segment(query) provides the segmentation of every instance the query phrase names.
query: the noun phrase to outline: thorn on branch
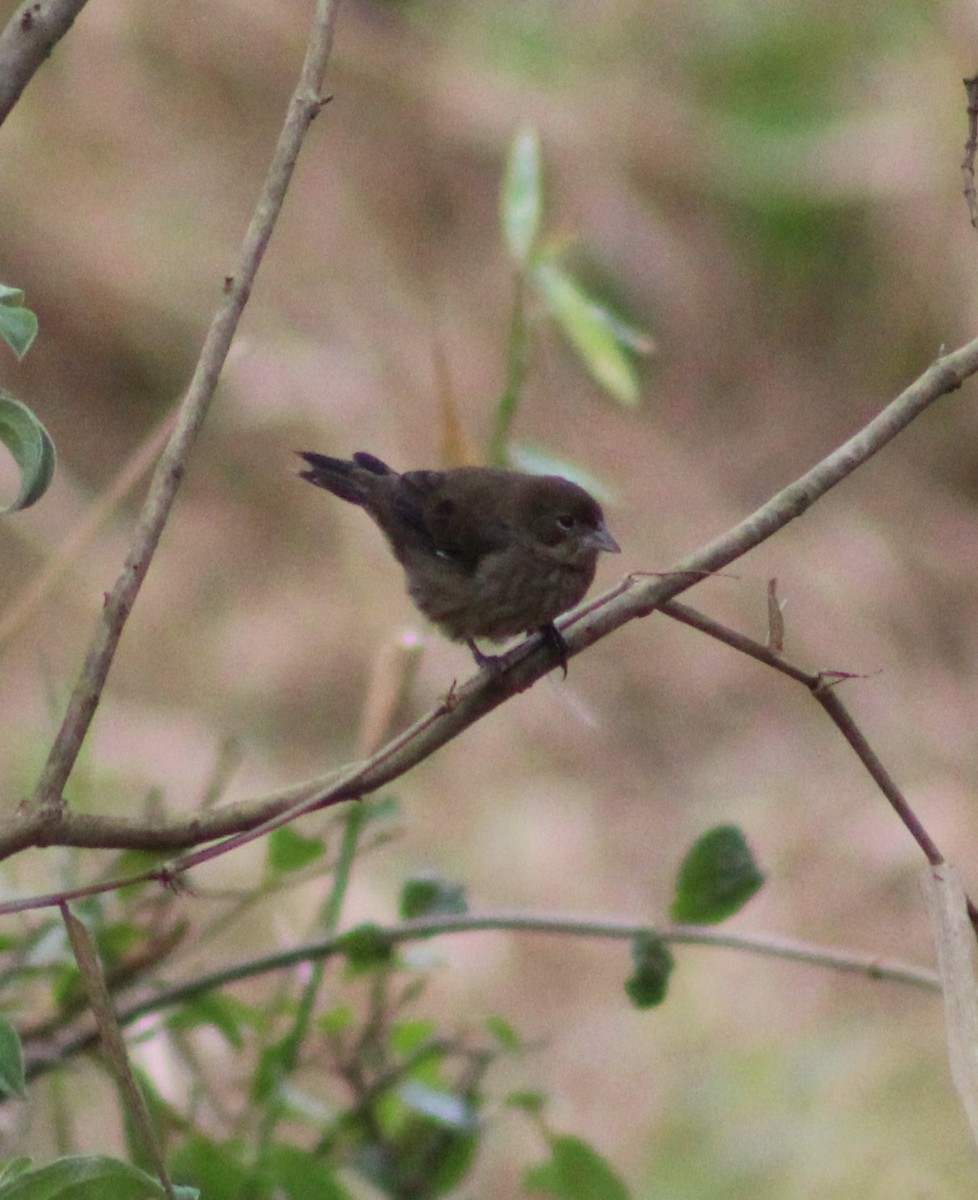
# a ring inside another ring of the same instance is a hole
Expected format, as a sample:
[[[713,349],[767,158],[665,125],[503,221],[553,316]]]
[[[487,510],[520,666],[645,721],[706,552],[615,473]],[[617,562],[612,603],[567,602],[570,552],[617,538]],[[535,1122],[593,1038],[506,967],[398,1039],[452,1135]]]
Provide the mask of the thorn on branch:
[[[174,895],[183,894],[193,894],[193,890],[183,873],[171,869],[163,866],[155,875],[160,884]]]
[[[829,690],[846,681],[867,679],[881,672],[861,673],[849,672],[838,670],[823,670],[818,673],[816,685],[811,691],[816,695]]]

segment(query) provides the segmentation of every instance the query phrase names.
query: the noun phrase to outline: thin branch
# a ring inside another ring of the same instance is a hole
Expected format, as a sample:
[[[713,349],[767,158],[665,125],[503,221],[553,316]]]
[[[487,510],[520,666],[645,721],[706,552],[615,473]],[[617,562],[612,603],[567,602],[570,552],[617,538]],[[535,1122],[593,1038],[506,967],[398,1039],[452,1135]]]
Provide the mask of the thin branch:
[[[978,151],[978,75],[963,80],[967,95],[968,135],[961,167],[964,183],[963,190],[972,226],[978,230],[978,195],[975,182],[975,158]]]
[[[395,946],[440,936],[477,932],[512,932],[627,941],[649,932],[672,944],[731,949],[785,961],[796,962],[863,977],[870,980],[895,983],[941,993],[939,974],[922,966],[776,936],[732,933],[698,926],[653,924],[624,920],[565,917],[526,913],[483,913],[420,918],[377,929],[377,934]],[[234,983],[345,953],[344,934],[232,965],[125,1004],[117,1003],[117,1020],[124,1026],[164,1012]],[[98,1036],[87,1028],[61,1040],[55,1047],[45,1038],[46,1050],[32,1055],[26,1072],[29,1080],[91,1047]],[[33,1038],[24,1037],[29,1054]]]
[[[161,824],[145,820],[70,813],[64,809],[29,809],[0,824],[0,859],[28,846],[65,845],[166,850],[197,845],[232,834],[226,841],[171,865],[171,871],[185,869],[312,810],[366,795],[399,777],[518,692],[524,691],[554,667],[551,650],[538,638],[530,638],[502,657],[503,670],[479,672],[463,685],[452,689],[446,700],[364,762],[326,776],[239,804]],[[631,576],[568,615],[560,624],[571,657],[628,622],[647,615],[710,573],[715,573],[778,531],[884,446],[925,409],[978,371],[978,339],[939,359],[850,440],[728,532],[680,562],[673,571],[652,577]],[[773,666],[779,657],[759,646]],[[16,903],[18,909],[35,906],[30,900]]]
[[[916,816],[908,802],[871,747],[834,690],[835,684],[854,677],[846,672],[821,671],[810,672],[791,663],[780,654],[746,636],[730,629],[689,607],[677,602],[669,602],[660,607],[663,613],[712,637],[788,676],[806,687],[840,730],[924,853],[931,865],[941,865],[945,859]]]
[[[57,43],[68,31],[87,0],[25,0],[10,17],[0,36],[0,126],[19,99],[28,82],[49,56]]]
[[[62,792],[93,718],[124,627],[156,549],[184,473],[190,453],[209,408],[229,348],[280,211],[305,134],[324,103],[320,90],[331,47],[336,5],[334,0],[318,0],[303,67],[254,213],[242,245],[234,275],[225,280],[224,291],[206,335],[197,366],[178,415],[174,431],[160,459],[136,529],[133,544],[113,589],[109,592],[77,684],[29,807],[56,814],[64,805]]]
[[[831,719],[865,767],[933,868],[946,862],[942,853],[838,696],[835,685],[854,676],[844,672],[809,672],[791,663],[772,649],[722,625],[691,608],[672,600],[661,606],[663,613],[708,635],[784,674],[805,686]],[[978,907],[967,897],[968,915],[978,935]]]
[[[82,920],[75,916],[66,903],[61,910],[69,941],[87,996],[104,1053],[124,1099],[127,1114],[137,1132],[143,1151],[149,1158],[169,1200],[176,1200],[176,1194],[167,1172],[161,1147],[146,1099],[136,1079],[95,946],[94,939]]]
[[[823,678],[821,687],[813,690],[813,696],[822,706],[860,759],[924,854],[931,866],[939,866],[945,862],[944,857],[877,756],[837,695]],[[968,904],[974,914],[974,905]]]

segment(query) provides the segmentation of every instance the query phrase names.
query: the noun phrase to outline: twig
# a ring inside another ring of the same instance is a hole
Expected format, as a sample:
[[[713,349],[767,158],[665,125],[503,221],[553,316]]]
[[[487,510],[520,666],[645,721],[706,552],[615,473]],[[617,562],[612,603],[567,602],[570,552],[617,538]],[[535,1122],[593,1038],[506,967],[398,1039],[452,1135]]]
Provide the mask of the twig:
[[[964,194],[972,226],[978,229],[978,198],[975,181],[975,157],[978,150],[978,75],[963,80],[968,99],[967,113],[968,117],[968,138],[965,145],[965,152],[961,167],[964,180]]]
[[[416,919],[377,929],[378,936],[396,945],[442,936],[483,931],[505,931],[626,941],[650,931],[669,943],[731,949],[858,975],[870,980],[895,983],[939,993],[941,989],[938,973],[914,964],[862,955],[789,938],[752,934],[737,934],[699,926],[677,925],[657,926],[635,921],[502,912],[442,916]],[[235,983],[344,953],[344,934],[219,969],[127,1004],[117,1003],[117,1017],[121,1025],[128,1025],[163,1012]],[[87,1029],[61,1040],[50,1053],[35,1053],[28,1065],[27,1076],[29,1080],[92,1046],[97,1035]]]
[[[228,840],[174,866],[179,870],[226,851],[308,811],[363,796],[397,778],[515,694],[526,689],[553,668],[552,655],[539,638],[529,639],[502,657],[503,671],[480,672],[451,693],[451,702],[442,703],[365,762],[348,769],[252,800],[165,823],[32,808],[0,824],[0,859],[28,846],[56,844],[163,850],[196,845],[234,833]],[[672,572],[649,578],[631,576],[568,615],[560,624],[572,657],[629,621],[646,616],[709,574],[717,572],[789,523],[905,428],[915,417],[978,370],[978,339],[941,358],[850,440],[728,532],[679,563]],[[759,647],[774,662],[779,656]],[[22,901],[16,908],[31,907],[31,901]]]
[[[48,57],[59,40],[68,32],[87,0],[25,0],[10,17],[0,36],[0,126],[17,102],[28,82]]]
[[[933,868],[945,863],[944,857],[907,800],[835,692],[835,684],[853,676],[843,672],[809,672],[789,662],[770,648],[728,628],[681,603],[670,601],[660,607],[663,613],[740,651],[803,684],[822,707],[857,755]],[[978,909],[969,898],[967,904],[969,916],[978,934]]]
[[[169,1200],[177,1200],[173,1185],[168,1176],[161,1147],[146,1100],[136,1079],[95,947],[94,939],[82,921],[64,904],[61,911],[70,943],[107,1060],[125,1101],[125,1108],[142,1145],[142,1150],[149,1158]]]
[[[160,459],[137,526],[133,544],[116,583],[108,594],[79,679],[29,807],[53,814],[64,806],[62,792],[93,718],[125,624],[151,562],[197,436],[209,408],[223,364],[280,211],[305,134],[324,103],[320,90],[331,47],[336,0],[318,0],[303,67],[233,275],[227,281],[204,342],[198,362],[170,439]]]

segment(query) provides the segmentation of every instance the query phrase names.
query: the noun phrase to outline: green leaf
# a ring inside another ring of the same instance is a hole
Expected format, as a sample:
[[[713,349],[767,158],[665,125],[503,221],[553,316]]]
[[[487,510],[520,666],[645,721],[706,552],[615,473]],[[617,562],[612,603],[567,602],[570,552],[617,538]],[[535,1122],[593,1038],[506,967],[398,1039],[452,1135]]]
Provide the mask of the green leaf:
[[[390,936],[379,926],[369,921],[349,929],[339,940],[339,948],[346,957],[350,966],[357,970],[368,970],[388,963],[393,959],[394,949]]]
[[[256,1104],[264,1104],[279,1091],[284,1081],[291,1075],[295,1068],[295,1043],[293,1037],[288,1033],[263,1048],[256,1067],[250,1082],[250,1096]]]
[[[390,1045],[393,1052],[403,1058],[413,1054],[437,1035],[437,1024],[429,1018],[417,1018],[396,1022],[390,1027],[389,1034]]]
[[[0,284],[0,338],[7,343],[19,359],[24,357],[34,340],[38,330],[38,323],[36,315],[24,306],[24,291]]]
[[[465,914],[468,910],[464,886],[426,871],[407,880],[402,887],[399,903],[400,918],[404,920],[429,916],[452,914]]]
[[[313,1153],[285,1143],[278,1143],[267,1148],[262,1156],[261,1164],[263,1177],[270,1183],[272,1194],[288,1200],[350,1200],[350,1193],[338,1182],[333,1173]]]
[[[631,945],[633,962],[635,969],[633,975],[626,981],[625,990],[635,1007],[642,1009],[658,1006],[664,1000],[667,993],[669,978],[674,967],[674,958],[668,946],[663,939],[651,931],[644,931],[633,937]]]
[[[385,1196],[422,1196],[430,1200],[455,1194],[459,1184],[469,1174],[479,1143],[479,1134],[474,1131],[461,1132],[421,1117],[414,1117],[394,1142],[365,1142],[358,1146],[355,1161],[357,1170]]]
[[[637,327],[626,321],[605,305],[596,302],[598,315],[606,323],[620,345],[625,349],[638,356],[645,357],[653,355],[657,349],[655,341],[648,332]]]
[[[290,826],[282,826],[272,831],[268,839],[268,849],[267,864],[270,871],[277,874],[296,871],[309,865],[324,855],[326,847],[322,839],[307,837],[298,833]]]
[[[497,1015],[491,1015],[484,1020],[485,1029],[495,1038],[502,1050],[512,1053],[522,1052],[524,1045],[514,1026]]]
[[[687,854],[681,866],[670,914],[675,922],[702,924],[718,923],[741,909],[764,883],[764,876],[757,865],[740,829],[732,825],[722,825],[714,828],[701,836]]]
[[[505,1103],[509,1106],[523,1111],[531,1115],[540,1115],[544,1110],[549,1100],[548,1096],[543,1092],[529,1089],[520,1089],[509,1093],[506,1097]]]
[[[243,1026],[255,1024],[255,1009],[235,997],[216,992],[212,992],[189,1001],[182,1005],[167,1021],[168,1028],[182,1030],[206,1026],[212,1027],[221,1033],[231,1047],[239,1049],[244,1045]]]
[[[539,137],[537,131],[529,126],[518,131],[511,145],[505,171],[501,196],[501,219],[503,232],[509,251],[520,268],[525,268],[531,260],[539,234],[543,205],[542,170]]]
[[[578,354],[586,368],[599,385],[622,405],[633,406],[639,402],[639,382],[637,372],[619,332],[625,327],[602,305],[551,258],[536,263],[534,277],[554,319]]]
[[[33,1168],[33,1160],[27,1155],[19,1155],[0,1164],[0,1189],[13,1180]]]
[[[528,1190],[541,1191],[564,1200],[629,1200],[629,1192],[608,1162],[589,1145],[577,1137],[566,1135],[550,1137],[551,1157],[549,1161],[529,1169],[524,1176],[524,1187]]]
[[[436,1146],[436,1152],[431,1156],[429,1194],[435,1198],[457,1194],[457,1187],[469,1173],[479,1146],[479,1136],[477,1132],[453,1132],[439,1131]]]
[[[134,1067],[133,1075],[138,1088],[142,1093],[151,1126],[155,1129],[170,1132],[174,1123],[174,1109],[162,1096],[151,1076],[138,1067]],[[137,1119],[133,1108],[127,1104],[122,1107],[121,1116],[124,1143],[129,1162],[154,1175],[154,1164],[145,1139],[145,1131]],[[142,1036],[152,1037],[148,1032]]]
[[[201,1134],[192,1132],[168,1159],[168,1169],[173,1177],[191,1180],[204,1200],[239,1200],[248,1193],[250,1174],[240,1161],[246,1152],[234,1142],[222,1143],[214,1141]],[[114,1193],[106,1192],[99,1200],[115,1200]],[[247,1154],[251,1156],[253,1150],[249,1147]]]
[[[94,939],[99,955],[108,969],[120,962],[145,939],[145,931],[135,924],[127,921],[120,921],[100,925],[94,932]]]
[[[349,1005],[341,1004],[329,1010],[320,1017],[317,1022],[318,1029],[327,1036],[334,1035],[345,1032],[353,1028],[356,1022],[354,1011]]]
[[[0,440],[9,450],[21,471],[21,483],[17,498],[8,506],[0,506],[0,513],[25,509],[37,501],[49,486],[56,464],[56,454],[54,444],[48,432],[27,406],[5,393],[0,392]]]
[[[11,1182],[4,1181],[0,1195],[3,1200],[107,1200],[163,1200],[166,1194],[159,1180],[124,1162],[103,1156],[72,1156],[59,1159],[43,1166],[22,1172]],[[178,1187],[175,1191],[180,1200],[195,1200],[200,1195],[194,1188]]]
[[[50,972],[52,998],[59,1007],[71,1007],[84,995],[80,972],[74,963],[54,966]]]
[[[22,1099],[26,1098],[23,1052],[19,1037],[14,1027],[4,1015],[0,1015],[0,1095],[5,1096],[14,1095]]]

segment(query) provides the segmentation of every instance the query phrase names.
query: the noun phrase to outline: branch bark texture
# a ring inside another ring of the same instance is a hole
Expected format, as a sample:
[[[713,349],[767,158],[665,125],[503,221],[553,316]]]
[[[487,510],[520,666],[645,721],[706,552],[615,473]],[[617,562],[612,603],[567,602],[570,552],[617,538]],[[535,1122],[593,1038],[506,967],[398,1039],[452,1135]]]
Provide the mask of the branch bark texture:
[[[63,805],[62,792],[91,723],[127,619],[149,567],[170,512],[192,448],[209,409],[227,353],[276,222],[308,127],[323,105],[320,92],[332,43],[336,0],[319,0],[304,62],[275,151],[244,240],[233,276],[229,276],[205,339],[191,383],[180,408],[172,434],[156,468],[146,502],[139,517],[132,547],[108,596],[65,715],[28,808],[46,812],[47,820]]]
[[[399,777],[518,692],[524,691],[555,666],[549,648],[537,638],[517,646],[503,658],[503,671],[480,671],[445,701],[365,761],[342,771],[247,801],[168,822],[76,814],[59,805],[32,805],[0,825],[0,858],[29,846],[56,844],[112,848],[139,848],[170,851],[228,839],[178,860],[171,869],[182,870],[255,837],[308,811],[368,794]],[[572,657],[628,622],[648,615],[707,576],[722,569],[807,511],[817,500],[889,442],[931,404],[956,389],[978,370],[977,338],[958,350],[943,356],[848,441],[728,531],[680,561],[671,572],[649,576],[629,576],[612,589],[569,614],[560,625]]]
[[[19,99],[28,82],[49,56],[57,43],[68,31],[87,0],[24,0],[11,17],[0,35],[0,126]]]

